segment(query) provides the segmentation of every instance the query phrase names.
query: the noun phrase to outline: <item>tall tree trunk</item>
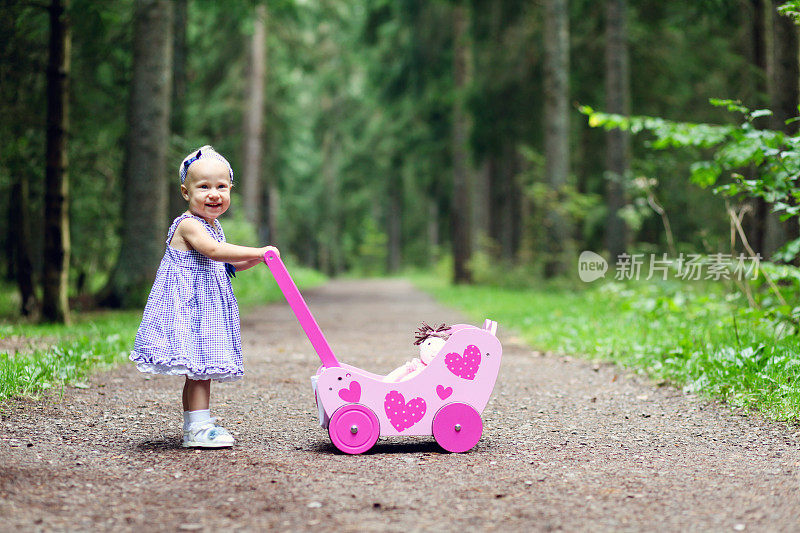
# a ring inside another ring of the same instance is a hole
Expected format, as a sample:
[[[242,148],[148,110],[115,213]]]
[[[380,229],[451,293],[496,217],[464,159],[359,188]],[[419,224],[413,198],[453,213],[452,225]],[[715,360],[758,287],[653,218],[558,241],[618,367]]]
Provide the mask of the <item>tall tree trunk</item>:
[[[489,238],[499,245],[501,241],[502,216],[504,211],[503,186],[502,178],[500,175],[500,161],[502,158],[502,152],[500,155],[490,154],[487,157],[487,163],[486,168],[489,191]]]
[[[769,65],[768,54],[769,50],[767,36],[769,30],[767,25],[770,20],[767,16],[766,8],[772,9],[766,5],[770,0],[743,0],[746,4],[749,3],[749,13],[747,5],[743,6],[743,22],[750,22],[750,42],[748,47],[750,51],[751,61],[759,70],[760,76],[754,80],[751,89],[751,99],[756,102],[758,106],[769,104],[763,99],[768,92],[768,87],[766,82]]]
[[[174,0],[173,34],[172,89],[171,93],[170,122],[171,135],[178,138],[178,145],[187,151],[184,140],[186,123],[185,103],[187,82],[187,63],[188,59],[187,46],[188,0]],[[171,176],[168,172],[167,186],[168,194],[168,221],[186,210],[186,202],[181,195],[175,172]]]
[[[250,64],[247,87],[247,105],[244,115],[244,154],[242,178],[243,202],[245,214],[249,221],[257,226],[261,223],[261,179],[263,156],[264,95],[266,70],[266,22],[267,12],[265,4],[258,4],[255,9],[254,30],[251,40]]]
[[[517,243],[515,258],[518,265],[530,265],[536,258],[536,249],[538,224],[534,198],[524,190],[529,185],[518,178],[514,180],[517,200],[518,222],[519,229],[516,238]],[[516,176],[533,173],[534,163],[517,152],[517,167]]]
[[[10,204],[6,214],[7,216],[7,222],[9,230],[3,234],[4,239],[3,244],[4,253],[1,258],[5,261],[6,269],[4,273],[4,279],[8,282],[17,282],[17,275],[16,258],[19,236],[18,236],[20,225],[18,221],[20,217],[18,212],[19,202],[19,187],[22,176],[19,174],[17,180],[12,187]],[[9,174],[14,176],[14,170],[9,167]]]
[[[472,224],[473,232],[473,250],[482,252],[486,252],[490,233],[491,201],[490,198],[491,189],[489,167],[489,160],[487,157],[473,175],[474,179]]]
[[[70,249],[68,206],[69,202],[67,146],[71,35],[66,14],[66,1],[52,0],[50,7],[50,39],[47,75],[47,120],[44,231],[44,254],[42,320],[69,323],[68,290],[68,280]]]
[[[387,240],[386,271],[391,274],[398,271],[403,260],[401,236],[402,222],[402,191],[397,191],[398,187],[393,183],[391,183],[387,201],[386,218]]]
[[[770,0],[773,7],[771,14],[773,34],[772,45],[772,58],[773,62],[769,78],[771,107],[773,114],[772,128],[791,134],[796,134],[798,130],[798,122],[786,124],[786,120],[798,116],[798,98],[800,91],[800,72],[798,42],[798,29],[790,17],[779,14],[775,9],[785,2],[779,0]],[[792,218],[782,225],[784,234],[782,241],[789,241],[800,238],[800,226],[797,218]]]
[[[514,261],[517,248],[517,236],[522,233],[518,228],[525,222],[519,219],[520,214],[518,197],[522,194],[518,184],[514,178],[518,170],[515,154],[515,148],[512,142],[503,142],[499,155],[489,155],[486,168],[490,199],[489,216],[489,234],[503,259],[509,262]]]
[[[471,233],[471,188],[469,138],[470,121],[466,107],[466,91],[471,81],[471,54],[469,34],[469,6],[462,0],[453,7],[454,49],[454,83],[456,94],[453,111],[452,140],[453,172],[453,204],[451,210],[452,239],[454,266],[454,282],[459,283],[469,283],[473,280],[469,267],[472,250]]]
[[[626,252],[630,237],[626,223],[618,214],[627,202],[624,184],[630,165],[631,151],[630,134],[620,129],[613,129],[606,132],[606,168],[607,172],[606,201],[608,212],[605,237],[606,246],[613,262],[618,255]],[[627,0],[606,0],[606,80],[605,87],[607,112],[630,115],[630,82],[627,25]]]
[[[432,198],[428,200],[428,219],[427,230],[429,250],[428,260],[429,264],[434,264],[439,260],[440,254],[439,218],[439,207],[438,202]]]
[[[260,234],[261,241],[275,246],[280,247],[282,243],[279,225],[280,199],[280,193],[278,181],[278,176],[273,172],[267,170],[265,176],[266,191],[262,196],[262,204],[265,208],[262,212],[262,221],[260,225],[263,231]],[[266,135],[265,144],[265,153],[270,155],[273,136]],[[273,168],[270,164],[267,169]],[[269,76],[267,76],[267,83],[268,85]]]
[[[31,316],[37,308],[34,286],[30,244],[29,195],[28,178],[24,171],[18,177],[13,187],[11,196],[10,215],[13,231],[12,251],[14,260],[13,268],[17,284],[21,297],[20,312],[22,316]]]
[[[512,179],[513,168],[512,167],[513,147],[509,146],[510,143],[504,143],[504,147],[502,151],[502,159],[500,162],[497,176],[499,179],[498,191],[500,195],[501,208],[499,218],[499,231],[497,240],[500,245],[501,256],[504,260],[511,261],[514,255],[513,240],[513,232],[514,220],[512,207],[514,199],[514,195]]]
[[[544,59],[544,79],[545,101],[544,111],[545,125],[545,164],[546,178],[550,189],[557,196],[567,183],[569,171],[569,118],[568,111],[569,89],[569,37],[567,0],[547,0],[545,4]],[[568,221],[557,205],[552,207],[545,215],[545,239],[547,254],[544,273],[546,278],[565,273],[568,268],[566,253],[571,235]]]
[[[322,151],[322,167],[321,171],[324,185],[324,197],[321,204],[322,239],[319,248],[319,262],[321,270],[331,277],[340,273],[342,267],[340,249],[340,225],[339,184],[337,179],[334,156],[334,139],[332,130],[328,130],[323,134]]]
[[[262,225],[266,227],[266,232],[262,237],[262,242],[267,242],[279,248],[281,244],[278,226],[278,215],[280,207],[280,193],[278,187],[277,181],[275,176],[269,176],[267,184],[267,195],[265,201],[267,208]]]
[[[495,204],[496,193],[493,189],[499,186],[496,170],[497,154],[495,150],[491,150],[484,155],[479,167],[474,169],[473,178],[473,185],[472,243],[473,251],[484,253],[493,253],[496,242],[492,242],[494,237],[493,227],[496,225],[494,219],[500,212]],[[492,68],[496,68],[498,57],[506,53],[504,40],[507,36],[507,29],[503,20],[504,2],[490,2],[484,12],[487,35],[485,45],[475,49],[475,68],[484,78],[492,76]]]
[[[388,177],[387,190],[387,205],[386,218],[387,240],[387,273],[396,273],[400,268],[402,260],[402,241],[401,243],[402,225],[403,191],[402,180],[402,163],[399,157],[395,157]]]
[[[746,45],[750,61],[764,76],[753,76],[749,88],[749,95],[744,99],[759,109],[768,103],[761,100],[761,95],[765,93],[766,86],[764,82],[767,70],[766,21],[764,0],[741,0],[742,8],[742,24],[748,24],[750,30],[746,35],[747,40]],[[744,221],[749,243],[755,252],[765,255],[765,236],[767,224],[767,219],[770,215],[770,206],[763,198],[756,198],[749,201],[752,208],[749,216]],[[755,179],[755,174],[752,169],[747,171],[749,179]],[[760,121],[756,121],[756,125],[761,126]]]
[[[516,147],[513,147],[509,161],[511,165],[510,169],[509,180],[512,193],[511,203],[510,207],[512,215],[511,242],[510,259],[513,261],[519,261],[519,254],[525,225],[532,221],[527,221],[522,217],[525,192],[524,192],[520,177],[524,165],[522,155]]]
[[[785,124],[786,120],[798,116],[798,94],[800,90],[800,67],[798,63],[798,29],[790,17],[779,14],[776,9],[785,2],[778,0],[771,0],[773,6],[772,17],[773,39],[773,62],[770,94],[773,113],[773,128],[792,134],[798,132],[798,123]]]
[[[116,266],[102,300],[104,304],[112,306],[140,306],[146,297],[165,247],[164,242],[167,226],[167,212],[166,159],[169,134],[168,122],[170,106],[172,50],[172,2],[168,0],[137,0],[135,4],[133,72],[128,113],[129,130],[127,138],[123,178],[122,232],[121,249]]]

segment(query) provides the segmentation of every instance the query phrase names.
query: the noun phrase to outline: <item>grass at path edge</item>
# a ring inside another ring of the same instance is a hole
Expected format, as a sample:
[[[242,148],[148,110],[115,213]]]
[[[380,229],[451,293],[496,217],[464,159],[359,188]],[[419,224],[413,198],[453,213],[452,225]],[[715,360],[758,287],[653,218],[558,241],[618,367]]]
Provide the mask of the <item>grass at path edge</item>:
[[[0,407],[11,397],[35,397],[44,392],[63,389],[67,386],[82,388],[88,386],[84,381],[91,371],[104,369],[126,361],[142,316],[142,309],[136,310],[75,313],[72,325],[50,324],[38,324],[21,321],[0,321],[0,340],[11,346],[31,344],[32,349],[14,350],[0,346]],[[239,274],[232,282],[241,313],[258,305],[281,300],[283,296],[267,268],[258,266]],[[313,270],[292,265],[290,269],[297,285],[302,289],[316,286],[325,282],[325,276]],[[14,289],[10,285],[1,288],[5,296],[4,301],[14,304],[14,298],[8,296]]]
[[[796,335],[781,336],[776,325],[745,305],[743,298],[729,292],[721,285],[678,282],[626,284],[617,282],[598,283],[579,290],[559,288],[545,285],[529,288],[452,285],[432,275],[414,274],[407,277],[417,286],[444,304],[463,310],[477,324],[487,317],[518,333],[526,343],[535,349],[583,356],[587,358],[613,362],[662,382],[671,384],[706,397],[720,399],[738,407],[760,411],[770,418],[796,424],[800,419],[800,338]]]

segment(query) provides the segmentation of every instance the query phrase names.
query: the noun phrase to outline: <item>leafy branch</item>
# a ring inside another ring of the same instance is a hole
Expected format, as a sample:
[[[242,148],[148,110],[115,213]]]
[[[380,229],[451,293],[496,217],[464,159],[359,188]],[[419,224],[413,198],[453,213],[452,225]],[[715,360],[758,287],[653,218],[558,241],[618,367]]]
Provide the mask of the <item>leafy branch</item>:
[[[800,175],[800,137],[773,130],[756,128],[753,123],[757,118],[773,115],[768,109],[751,110],[735,100],[711,99],[711,104],[740,115],[742,122],[737,125],[720,125],[672,121],[657,117],[637,116],[625,116],[599,112],[588,106],[580,106],[579,111],[588,116],[589,126],[624,130],[633,133],[649,132],[655,138],[648,144],[655,149],[697,147],[711,150],[711,158],[696,162],[691,167],[691,181],[702,187],[715,187],[713,192],[726,196],[739,196],[764,199],[784,221],[800,216],[800,190],[797,185],[797,180]],[[784,250],[794,250],[798,248],[797,243],[790,243]],[[724,176],[730,176],[731,182],[719,183]],[[744,174],[755,176],[748,179]]]

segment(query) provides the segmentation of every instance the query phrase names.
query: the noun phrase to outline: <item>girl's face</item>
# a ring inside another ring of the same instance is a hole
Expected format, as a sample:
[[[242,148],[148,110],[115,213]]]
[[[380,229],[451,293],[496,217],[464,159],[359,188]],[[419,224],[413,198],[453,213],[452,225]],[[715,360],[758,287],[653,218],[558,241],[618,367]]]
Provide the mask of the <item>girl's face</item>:
[[[231,182],[227,168],[222,162],[211,159],[200,159],[192,164],[189,168],[185,182],[181,186],[182,195],[189,203],[190,212],[201,217],[213,225],[213,221],[225,212],[230,207],[230,196]]]

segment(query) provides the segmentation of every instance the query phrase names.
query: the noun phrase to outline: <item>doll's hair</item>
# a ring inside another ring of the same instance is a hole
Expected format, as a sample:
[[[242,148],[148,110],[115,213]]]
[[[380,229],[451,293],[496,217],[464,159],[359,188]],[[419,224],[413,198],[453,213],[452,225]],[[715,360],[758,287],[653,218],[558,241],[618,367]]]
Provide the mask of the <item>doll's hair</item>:
[[[422,325],[415,333],[415,339],[414,345],[420,345],[426,340],[431,337],[437,337],[446,340],[451,336],[450,330],[450,326],[445,325],[444,323],[435,328],[422,321]]]
[[[227,159],[213,149],[212,145],[206,145],[192,152],[184,158],[179,167],[178,172],[181,183],[184,183],[190,166],[191,164],[200,159],[214,159],[223,163],[227,168],[232,185],[233,183],[233,170]]]

